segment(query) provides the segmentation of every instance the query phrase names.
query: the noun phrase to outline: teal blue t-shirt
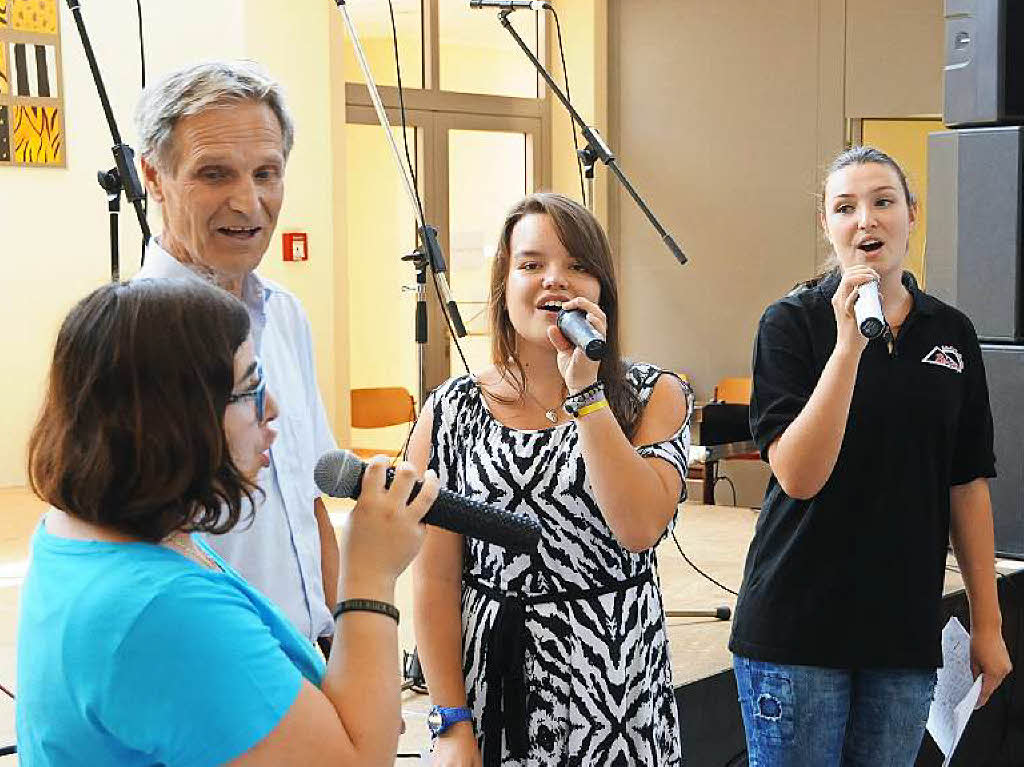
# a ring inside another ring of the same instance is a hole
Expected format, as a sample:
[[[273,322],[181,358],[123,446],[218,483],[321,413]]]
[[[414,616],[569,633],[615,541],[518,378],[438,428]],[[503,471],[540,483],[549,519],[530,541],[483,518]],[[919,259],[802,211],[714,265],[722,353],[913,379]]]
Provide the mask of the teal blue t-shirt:
[[[319,687],[326,667],[320,655],[264,596],[251,587],[195,535],[195,540],[225,571],[211,572],[168,548],[146,543],[87,542],[52,536],[41,522],[33,536],[30,566],[23,585],[18,629],[16,725],[20,763],[26,767],[41,765],[217,765],[238,757],[267,736],[296,700],[303,677]]]

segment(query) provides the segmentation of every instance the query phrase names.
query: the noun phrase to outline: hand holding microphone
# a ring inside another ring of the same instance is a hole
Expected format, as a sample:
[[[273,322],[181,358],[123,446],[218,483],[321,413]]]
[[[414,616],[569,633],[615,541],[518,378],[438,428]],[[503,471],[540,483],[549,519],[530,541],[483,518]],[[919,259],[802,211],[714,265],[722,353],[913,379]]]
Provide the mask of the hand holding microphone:
[[[885,328],[885,319],[882,310],[879,289],[879,284],[876,280],[860,285],[857,292],[858,296],[854,305],[855,316],[859,330],[865,338],[870,340],[879,336]]]
[[[854,264],[843,270],[840,283],[832,300],[837,326],[837,346],[845,346],[860,353],[866,346],[869,338],[861,328],[862,322],[866,325],[866,330],[870,332],[874,331],[876,336],[884,330],[885,322],[877,296],[880,277],[873,268],[861,264]]]
[[[578,296],[564,303],[557,317],[556,324],[548,328],[548,337],[558,353],[557,363],[560,372],[570,392],[581,390],[596,380],[600,361],[607,352],[606,332],[607,320],[604,313],[596,303]]]
[[[395,470],[389,470],[386,459],[377,459],[363,465],[365,472],[362,478],[363,490],[356,507],[346,521],[345,528],[340,538],[342,598],[356,597],[374,599],[392,603],[395,579],[407,568],[418,552],[423,540],[424,532],[420,522],[437,496],[439,480],[428,472],[416,497],[408,502],[417,478],[414,466],[405,462]],[[388,470],[394,481],[385,481]]]
[[[597,361],[603,358],[607,347],[605,338],[603,333],[598,331],[595,326],[588,318],[588,313],[582,309],[569,309],[563,308],[558,313],[556,324],[563,336],[575,346],[581,349],[590,360]]]
[[[498,545],[517,553],[529,553],[536,549],[540,535],[540,529],[536,522],[478,502],[444,489],[436,490],[436,501],[433,495],[438,481],[429,478],[423,482],[416,481],[411,465],[402,463],[398,470],[384,467],[383,462],[365,463],[348,450],[335,450],[323,454],[318,461],[314,473],[314,480],[321,491],[330,496],[361,499],[366,491],[372,494],[370,498],[381,492],[381,485],[392,495],[397,493],[408,500],[409,508],[419,521]],[[421,501],[420,494],[429,490],[431,496],[425,501]],[[430,508],[421,509],[424,503]]]

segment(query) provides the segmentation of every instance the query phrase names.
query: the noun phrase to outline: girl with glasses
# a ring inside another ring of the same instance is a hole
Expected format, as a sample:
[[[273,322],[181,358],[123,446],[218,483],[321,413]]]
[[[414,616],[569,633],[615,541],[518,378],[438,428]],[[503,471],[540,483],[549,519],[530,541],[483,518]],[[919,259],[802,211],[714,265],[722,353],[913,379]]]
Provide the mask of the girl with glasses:
[[[419,521],[437,495],[437,480],[429,475],[413,503],[406,503],[416,476],[410,464],[402,464],[390,489],[384,489],[385,463],[371,463],[344,539],[334,651],[328,664],[268,599],[238,576],[196,533],[220,534],[244,522],[243,503],[261,492],[254,482],[274,439],[277,407],[254,354],[244,304],[220,289],[192,280],[139,280],[100,287],[73,307],[58,334],[45,401],[29,445],[29,477],[34,492],[51,505],[33,536],[31,564],[23,585],[18,641],[17,738],[22,765],[391,765],[401,725],[394,581],[417,552],[424,532]]]

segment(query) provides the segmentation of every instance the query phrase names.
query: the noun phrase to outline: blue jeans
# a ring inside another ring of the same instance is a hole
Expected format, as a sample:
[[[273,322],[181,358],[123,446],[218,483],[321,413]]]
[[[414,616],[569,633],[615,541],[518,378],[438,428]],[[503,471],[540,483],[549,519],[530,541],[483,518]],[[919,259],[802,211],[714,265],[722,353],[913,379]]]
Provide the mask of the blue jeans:
[[[734,668],[748,747],[749,767],[912,767],[922,741],[936,679],[935,670],[850,670],[770,663],[734,656]]]

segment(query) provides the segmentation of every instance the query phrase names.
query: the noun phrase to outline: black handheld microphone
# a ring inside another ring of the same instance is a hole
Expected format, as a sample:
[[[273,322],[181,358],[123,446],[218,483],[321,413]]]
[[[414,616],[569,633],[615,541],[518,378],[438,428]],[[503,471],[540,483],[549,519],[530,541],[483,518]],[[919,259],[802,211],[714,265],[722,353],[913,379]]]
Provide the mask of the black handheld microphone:
[[[583,351],[589,359],[596,361],[603,358],[607,350],[607,344],[605,339],[589,322],[584,311],[579,309],[569,310],[561,309],[558,314],[556,322],[558,328],[568,340]]]
[[[520,9],[526,9],[538,11],[550,8],[550,3],[537,0],[470,0],[470,7],[475,9],[484,8],[494,8],[510,11]]]
[[[517,553],[531,553],[537,548],[540,535],[539,525],[532,520],[526,519],[464,497],[442,488],[437,498],[421,521],[426,523],[497,545]],[[321,491],[332,497],[345,497],[358,500],[366,464],[351,452],[346,450],[334,450],[323,454],[318,461],[314,473],[314,481]],[[394,468],[388,468],[386,482],[389,487],[394,477]],[[410,500],[419,492],[423,482],[416,481]]]

